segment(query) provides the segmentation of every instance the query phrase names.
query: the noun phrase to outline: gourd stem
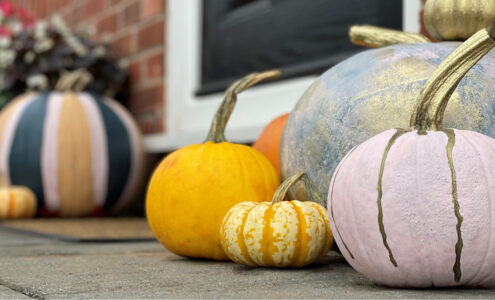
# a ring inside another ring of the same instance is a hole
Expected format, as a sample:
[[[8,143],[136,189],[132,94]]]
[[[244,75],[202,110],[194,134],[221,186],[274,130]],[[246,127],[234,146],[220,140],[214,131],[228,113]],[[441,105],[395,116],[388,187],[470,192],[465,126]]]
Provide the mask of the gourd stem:
[[[274,194],[272,200],[272,204],[274,204],[283,201],[285,197],[287,192],[304,174],[303,172],[300,172],[286,179],[278,188]]]
[[[419,96],[410,121],[410,127],[423,134],[428,130],[438,130],[442,128],[443,118],[446,107],[450,98],[460,81],[471,68],[486,54],[495,46],[495,42],[489,35],[486,29],[482,29],[467,40],[456,49],[441,63],[428,80]]]
[[[373,48],[377,48],[395,44],[414,43],[427,43],[431,41],[425,36],[420,34],[412,33],[389,29],[368,25],[355,25],[350,27],[349,31],[349,35],[351,42],[357,45]]]
[[[211,141],[216,143],[225,142],[226,140],[224,134],[226,125],[229,119],[237,100],[237,95],[243,91],[261,81],[268,79],[273,79],[279,77],[282,73],[278,70],[269,71],[260,73],[253,73],[248,75],[232,84],[226,91],[222,102],[215,115],[207,137],[206,141]]]
[[[78,70],[71,71],[64,74],[61,77],[57,82],[55,86],[55,90],[66,92],[80,92],[86,88],[88,84],[93,81],[93,77],[87,70],[83,69],[76,69]]]

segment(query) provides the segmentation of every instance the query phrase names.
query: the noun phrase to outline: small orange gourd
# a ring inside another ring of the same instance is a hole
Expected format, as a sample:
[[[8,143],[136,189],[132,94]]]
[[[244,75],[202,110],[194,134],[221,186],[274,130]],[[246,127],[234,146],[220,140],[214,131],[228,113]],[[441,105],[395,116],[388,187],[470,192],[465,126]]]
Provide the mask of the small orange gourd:
[[[8,219],[27,218],[33,217],[36,213],[37,207],[37,201],[36,197],[33,192],[29,189],[25,187],[15,186],[11,187],[4,187],[0,188],[0,220]]]
[[[280,143],[283,130],[289,116],[289,114],[287,113],[277,117],[273,120],[265,127],[260,135],[256,141],[253,145],[253,148],[265,155],[268,159],[274,166],[278,174],[280,175],[279,156]]]
[[[219,232],[222,219],[231,207],[247,198],[257,202],[268,201],[272,196],[280,182],[280,178],[271,164],[261,153],[251,147],[227,142],[224,135],[225,126],[235,105],[238,93],[262,80],[279,76],[278,70],[262,73],[255,73],[247,76],[230,86],[215,116],[205,143],[191,145],[180,149],[167,156],[159,165],[152,176],[147,193],[146,211],[149,224],[159,242],[174,253],[182,256],[220,260],[228,259],[221,246]]]
[[[315,202],[302,202],[298,200],[283,201],[287,191],[298,179],[302,177],[304,173],[299,173],[285,180],[273,196],[272,202],[242,202],[230,209],[223,221],[220,234],[223,248],[231,260],[237,263],[253,266],[282,267],[300,267],[312,263],[327,253],[333,241],[325,208]]]

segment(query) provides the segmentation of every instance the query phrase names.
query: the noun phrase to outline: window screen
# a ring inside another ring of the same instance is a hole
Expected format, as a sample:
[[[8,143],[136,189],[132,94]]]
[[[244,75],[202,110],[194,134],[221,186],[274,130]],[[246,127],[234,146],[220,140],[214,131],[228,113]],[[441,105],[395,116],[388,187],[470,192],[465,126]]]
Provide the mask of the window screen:
[[[201,84],[198,95],[221,91],[233,81],[250,72],[267,70],[277,68],[282,70],[285,78],[294,77],[319,73],[363,49],[351,44],[348,37],[348,29],[353,24],[370,24],[401,30],[402,22],[402,1],[398,0],[246,0],[203,0],[203,18]]]

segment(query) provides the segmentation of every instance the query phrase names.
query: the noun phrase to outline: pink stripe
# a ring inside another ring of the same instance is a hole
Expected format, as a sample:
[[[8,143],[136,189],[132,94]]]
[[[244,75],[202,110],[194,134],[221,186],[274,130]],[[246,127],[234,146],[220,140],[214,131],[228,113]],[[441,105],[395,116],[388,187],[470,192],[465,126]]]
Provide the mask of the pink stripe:
[[[129,134],[130,140],[131,157],[132,161],[128,179],[125,187],[119,200],[115,205],[114,210],[118,210],[126,206],[131,201],[142,178],[143,159],[141,135],[135,122],[125,108],[115,101],[110,99],[105,99],[104,103],[110,107],[121,119]]]
[[[63,102],[63,94],[59,92],[53,92],[49,94],[47,105],[47,111],[44,123],[43,134],[43,138],[41,152],[41,165],[42,177],[44,196],[44,200],[46,207],[49,211],[57,211],[60,207],[59,185],[58,178],[58,136],[60,113]]]
[[[11,147],[15,135],[15,131],[19,122],[21,117],[24,110],[39,94],[35,93],[31,93],[27,95],[26,94],[26,98],[20,101],[11,113],[10,119],[6,122],[2,138],[3,142],[0,151],[0,171],[3,175],[6,186],[10,186],[11,184],[9,166],[9,162]]]
[[[86,112],[86,115],[88,119],[91,133],[92,165],[93,194],[94,202],[97,206],[103,206],[107,196],[109,164],[108,161],[107,138],[102,115],[100,110],[95,102],[96,100],[86,93],[80,93],[78,99],[82,104]]]

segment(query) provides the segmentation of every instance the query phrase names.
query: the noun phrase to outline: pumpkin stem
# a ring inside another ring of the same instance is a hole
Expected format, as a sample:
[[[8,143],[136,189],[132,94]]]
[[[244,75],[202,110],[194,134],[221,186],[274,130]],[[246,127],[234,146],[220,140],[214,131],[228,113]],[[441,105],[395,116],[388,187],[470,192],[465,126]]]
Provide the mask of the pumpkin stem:
[[[222,102],[215,115],[207,137],[206,141],[211,141],[216,143],[225,142],[226,140],[224,134],[226,125],[234,108],[238,94],[257,83],[266,79],[271,79],[279,77],[282,73],[278,70],[265,71],[267,72],[250,74],[232,84],[226,91]]]
[[[373,48],[377,48],[395,44],[414,43],[427,43],[431,41],[425,36],[420,34],[412,33],[389,29],[368,25],[355,25],[350,27],[349,32],[349,36],[352,43],[358,45]]]
[[[303,172],[300,172],[286,179],[278,188],[274,194],[272,200],[272,204],[278,203],[283,201],[285,197],[287,192],[304,174]]]
[[[87,85],[93,81],[93,77],[87,70],[83,69],[78,69],[73,71],[67,72],[61,76],[61,77],[57,82],[55,86],[55,90],[66,92],[80,92],[85,89]]]
[[[482,29],[475,34],[463,43],[448,56],[437,68],[425,84],[419,96],[410,121],[410,128],[417,129],[419,134],[425,134],[427,130],[438,130],[442,128],[443,118],[446,107],[450,98],[460,81],[469,70],[486,54],[495,46],[495,42],[489,35],[487,29]]]

